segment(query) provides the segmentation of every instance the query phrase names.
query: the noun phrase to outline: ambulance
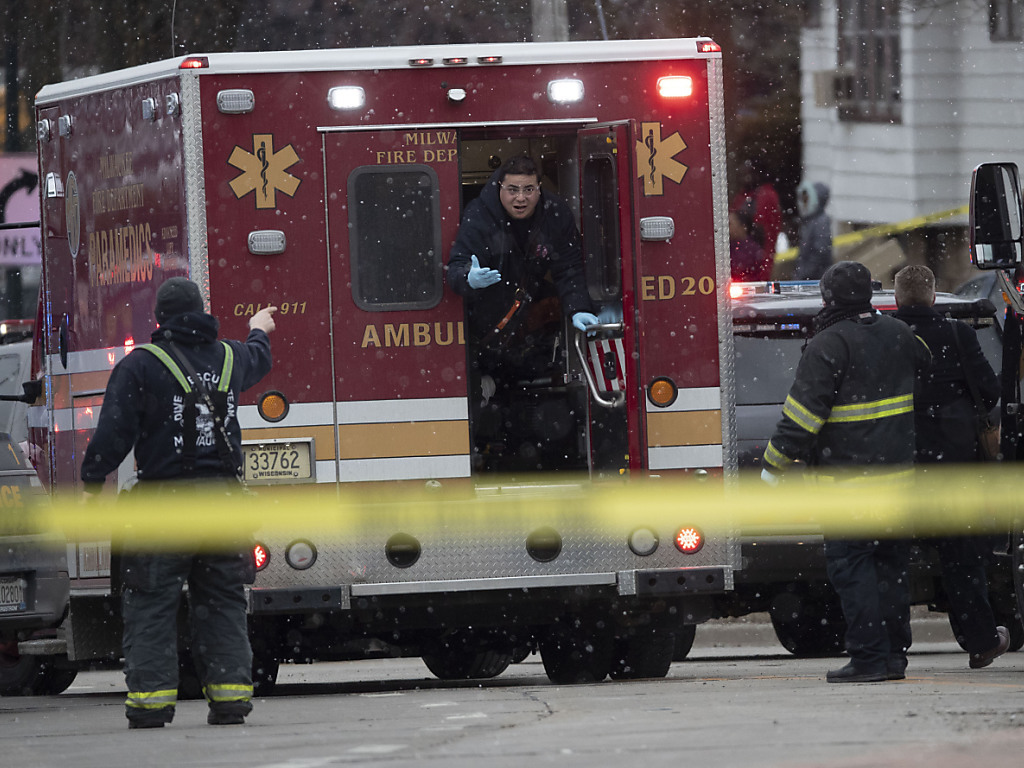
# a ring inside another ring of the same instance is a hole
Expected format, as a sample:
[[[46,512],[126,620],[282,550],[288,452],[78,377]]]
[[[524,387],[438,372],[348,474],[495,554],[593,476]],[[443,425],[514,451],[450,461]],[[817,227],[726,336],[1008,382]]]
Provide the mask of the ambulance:
[[[472,499],[561,488],[576,482],[635,483],[688,476],[728,485],[736,470],[721,49],[707,38],[632,41],[524,43],[192,55],[44,87],[36,97],[44,266],[32,372],[42,391],[30,410],[30,452],[46,488],[77,488],[82,457],[99,417],[110,369],[153,331],[155,290],[166,279],[180,274],[197,282],[224,338],[245,338],[248,318],[267,305],[277,306],[273,370],[240,404],[247,482],[258,495],[283,486],[467,488]],[[258,540],[259,571],[249,593],[258,686],[272,686],[279,662],[419,654],[438,678],[491,677],[535,649],[552,681],[664,675],[709,613],[713,597],[731,590],[740,555],[735,537],[680,505],[672,528],[645,525],[641,516],[604,528],[581,519],[509,530],[500,540],[454,542],[431,522],[381,530],[331,540],[312,530]],[[475,348],[467,337],[463,300],[446,285],[445,266],[464,209],[506,158],[530,155],[542,170],[542,188],[569,199],[582,234],[588,291],[603,322],[590,337],[579,334],[540,296],[533,321],[550,353],[545,368],[494,401],[486,419],[475,414],[467,378]],[[71,553],[72,599],[64,635],[71,660],[117,656],[119,644],[108,542],[76,542]],[[129,457],[109,490],[130,486],[135,471]]]

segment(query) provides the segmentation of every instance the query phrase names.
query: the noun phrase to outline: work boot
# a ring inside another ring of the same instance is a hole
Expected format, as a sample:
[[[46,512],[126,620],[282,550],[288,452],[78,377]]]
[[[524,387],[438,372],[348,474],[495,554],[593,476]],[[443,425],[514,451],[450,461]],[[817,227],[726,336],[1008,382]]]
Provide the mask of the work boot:
[[[994,647],[985,652],[978,654],[971,654],[969,661],[969,667],[972,669],[978,669],[983,668],[991,664],[994,659],[1003,654],[1008,650],[1010,642],[1009,632],[1006,627],[999,626],[995,628],[1000,641]]]
[[[139,710],[131,708],[125,713],[128,720],[129,729],[143,729],[158,728],[162,727],[166,724],[172,722],[175,710],[174,706],[170,706],[151,710]]]
[[[881,682],[889,679],[888,674],[885,670],[879,671],[871,671],[859,668],[852,661],[840,669],[828,671],[826,675],[827,682],[834,683],[875,682]]]
[[[210,705],[207,722],[211,725],[239,725],[244,724],[245,718],[252,710],[252,704],[248,701],[234,701],[232,702],[220,702]]]

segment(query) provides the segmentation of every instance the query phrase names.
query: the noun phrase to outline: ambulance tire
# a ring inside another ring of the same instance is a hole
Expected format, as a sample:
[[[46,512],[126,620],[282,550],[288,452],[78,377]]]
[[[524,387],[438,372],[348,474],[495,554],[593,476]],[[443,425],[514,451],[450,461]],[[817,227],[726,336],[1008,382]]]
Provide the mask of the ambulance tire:
[[[693,646],[695,638],[696,625],[684,625],[674,633],[675,644],[672,661],[683,661],[688,655]]]
[[[556,628],[539,642],[539,651],[546,674],[552,683],[560,685],[600,682],[610,673],[614,652],[614,643],[612,637],[601,634],[586,634],[581,632]]]
[[[280,667],[280,660],[268,655],[260,655],[254,653],[252,674],[253,688],[253,694],[256,698],[272,695],[275,689]]]
[[[513,654],[494,650],[486,650],[473,653],[455,647],[434,653],[423,654],[422,659],[427,668],[440,680],[488,679],[498,676],[509,667],[513,659]]]
[[[77,675],[77,669],[67,666],[66,658],[62,656],[43,656],[19,655],[9,646],[0,646],[0,696],[19,696],[56,695],[67,689],[74,681]]]
[[[838,656],[844,652],[846,626],[837,598],[788,593],[785,603],[774,603],[769,613],[776,636],[785,649],[795,656],[803,658]],[[795,609],[790,609],[790,601],[795,599],[799,601]],[[786,609],[779,609],[779,605],[785,605]]]
[[[675,653],[675,636],[671,632],[654,629],[615,639],[615,650],[610,671],[610,677],[615,680],[654,678],[663,678],[667,675]]]

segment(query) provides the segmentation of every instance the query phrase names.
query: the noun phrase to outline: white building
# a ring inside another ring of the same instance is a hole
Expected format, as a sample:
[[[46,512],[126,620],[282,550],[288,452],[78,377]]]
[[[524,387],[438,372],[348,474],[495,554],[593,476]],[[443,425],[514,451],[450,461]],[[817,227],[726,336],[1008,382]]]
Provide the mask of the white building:
[[[1024,0],[819,0],[820,6],[812,10],[801,38],[802,106],[804,179],[826,182],[833,191],[829,208],[837,234],[866,225],[899,222],[967,205],[972,169],[981,161],[1010,160],[1024,166]],[[907,261],[932,265],[948,287],[971,273],[964,239],[966,216],[959,213],[899,238]]]

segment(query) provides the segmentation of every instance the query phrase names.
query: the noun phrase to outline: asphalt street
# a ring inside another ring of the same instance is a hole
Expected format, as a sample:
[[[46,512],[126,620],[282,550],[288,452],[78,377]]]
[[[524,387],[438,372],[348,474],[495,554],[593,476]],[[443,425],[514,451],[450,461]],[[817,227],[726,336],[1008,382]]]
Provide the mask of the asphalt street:
[[[550,684],[536,655],[493,680],[452,683],[435,680],[418,659],[388,659],[282,667],[277,694],[260,700],[245,726],[207,726],[205,706],[201,701],[180,701],[175,722],[162,730],[128,731],[123,715],[124,682],[118,670],[84,672],[66,693],[52,697],[0,699],[0,765],[4,768],[125,768],[137,766],[303,768],[340,765],[407,766],[676,766],[778,768],[958,767],[1019,768],[1024,745],[1024,654],[1009,654],[985,670],[969,670],[966,655],[943,633],[942,619],[915,620],[916,639],[907,680],[891,683],[832,685],[824,683],[824,671],[843,662],[837,659],[795,659],[780,649],[764,623],[737,621],[701,628],[689,659],[673,664],[667,679],[564,686]]]

